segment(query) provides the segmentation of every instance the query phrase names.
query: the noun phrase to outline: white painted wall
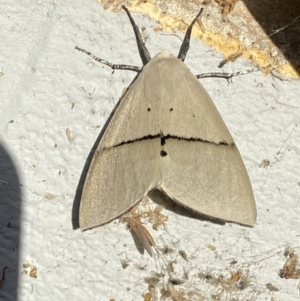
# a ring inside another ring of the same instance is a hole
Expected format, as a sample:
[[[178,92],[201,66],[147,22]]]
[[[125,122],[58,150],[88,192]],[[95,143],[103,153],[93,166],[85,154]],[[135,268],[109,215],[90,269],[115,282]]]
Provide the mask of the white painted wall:
[[[300,81],[282,81],[270,75],[264,76],[259,72],[234,78],[232,83],[219,79],[205,79],[201,81],[211,96],[234,137],[248,169],[257,202],[258,214],[257,225],[252,229],[233,224],[222,225],[180,214],[181,207],[163,212],[168,215],[167,230],[161,229],[157,232],[148,227],[158,245],[173,248],[175,252],[165,255],[157,255],[155,260],[138,252],[129,230],[117,221],[83,233],[72,229],[71,212],[78,181],[88,154],[102,127],[125,87],[131,82],[135,74],[128,71],[115,71],[113,75],[110,69],[95,62],[89,57],[75,50],[76,45],[112,62],[141,65],[132,28],[125,13],[114,13],[103,10],[100,4],[93,0],[71,1],[40,1],[26,0],[20,5],[13,1],[7,0],[1,4],[0,39],[0,68],[4,74],[0,79],[0,180],[7,182],[0,185],[0,271],[7,266],[4,284],[0,292],[0,300],[144,300],[143,294],[148,292],[143,278],[150,275],[152,271],[161,272],[169,260],[176,260],[176,277],[182,279],[184,269],[190,276],[177,290],[197,292],[199,295],[189,296],[188,300],[200,300],[200,293],[208,300],[219,293],[221,300],[264,300],[299,300],[298,280],[279,278],[278,273],[286,259],[282,252],[288,243],[299,254],[300,205],[299,201],[300,163],[299,106]],[[204,46],[200,41],[193,40],[186,61],[193,74],[220,71],[217,67],[222,58],[217,52]],[[154,32],[155,22],[141,15],[132,14],[139,27],[146,27],[147,46],[152,55],[165,49],[177,54],[181,41],[174,36]],[[251,279],[251,286],[243,291],[222,292],[221,288],[199,279],[197,273],[210,271],[215,276],[221,274],[227,277],[239,269]],[[254,68],[241,58],[225,66],[225,71],[230,72]],[[23,264],[33,264],[37,269],[37,279],[24,272]],[[270,292],[265,286],[268,282],[279,288],[280,292]],[[187,263],[177,253],[184,249],[190,259]],[[266,168],[258,167],[264,158],[272,163]],[[73,140],[70,145],[65,130],[71,130]],[[127,258],[129,266],[124,270],[120,261]],[[167,285],[164,277],[159,286]],[[146,265],[142,271],[136,265]],[[216,247],[213,252],[207,245]]]

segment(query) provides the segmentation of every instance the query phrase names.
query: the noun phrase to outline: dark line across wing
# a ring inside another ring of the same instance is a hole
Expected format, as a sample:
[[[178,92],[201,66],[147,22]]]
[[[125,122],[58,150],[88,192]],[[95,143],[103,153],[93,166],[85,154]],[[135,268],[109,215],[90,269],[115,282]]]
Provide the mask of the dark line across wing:
[[[169,139],[175,139],[187,141],[196,142],[208,143],[210,144],[228,146],[235,146],[234,142],[230,144],[224,141],[219,141],[221,142],[217,143],[199,138],[189,137],[190,138],[171,135],[155,134],[157,135],[149,135],[145,136],[135,139],[124,141],[111,147],[118,147],[127,144],[131,144],[139,141],[156,139],[157,138],[163,138],[164,140],[165,141]]]

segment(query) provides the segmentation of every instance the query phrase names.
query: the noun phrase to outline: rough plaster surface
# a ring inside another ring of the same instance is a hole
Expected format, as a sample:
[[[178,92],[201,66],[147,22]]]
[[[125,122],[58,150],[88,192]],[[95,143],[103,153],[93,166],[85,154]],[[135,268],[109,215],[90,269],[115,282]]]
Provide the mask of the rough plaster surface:
[[[192,20],[201,5],[204,9],[203,13],[195,26],[193,30],[193,36],[223,53],[224,57],[232,61],[236,58],[241,56],[262,67],[271,65],[276,76],[291,78],[299,78],[299,71],[300,63],[298,53],[300,42],[299,35],[300,9],[299,0],[286,0],[283,6],[281,1],[257,0],[191,0],[187,1],[177,0],[97,0],[103,3],[103,7],[115,11],[120,11],[124,3],[132,10],[140,12],[157,21],[158,25],[155,30],[179,31],[185,32],[190,20]]]
[[[219,300],[299,300],[298,280],[280,278],[278,274],[286,259],[282,253],[288,244],[299,254],[300,205],[299,200],[300,185],[299,164],[300,143],[299,126],[299,81],[282,81],[270,75],[265,77],[259,72],[234,78],[232,83],[219,79],[206,79],[201,81],[210,94],[234,137],[247,167],[257,201],[258,219],[254,229],[232,224],[219,224],[196,218],[177,207],[163,212],[168,216],[167,227],[154,231],[146,224],[160,248],[167,247],[173,251],[166,254],[161,249],[154,259],[138,251],[130,233],[119,221],[83,233],[72,229],[71,211],[78,181],[88,154],[104,123],[125,87],[129,85],[135,75],[127,71],[115,71],[113,75],[110,69],[95,62],[87,56],[73,49],[76,45],[112,62],[141,65],[131,26],[125,14],[104,11],[99,3],[90,0],[74,1],[23,1],[22,6],[8,0],[1,3],[0,64],[3,74],[0,78],[1,103],[0,116],[0,262],[0,271],[7,266],[0,294],[0,300],[152,300],[144,277],[151,275],[151,271],[164,272],[165,276],[160,278],[156,293],[159,300],[163,289],[167,290],[170,277],[166,270],[169,261],[175,260],[172,277],[184,280],[183,284],[176,286],[178,300],[212,300],[214,295]],[[194,74],[216,71],[222,55],[193,39],[186,63]],[[152,56],[165,48],[177,55],[180,44],[178,37],[154,33],[155,22],[140,14],[133,14],[138,26],[146,28],[147,45]],[[250,280],[250,285],[243,290],[232,284],[236,271],[240,271]],[[225,65],[224,70],[230,72],[253,68],[242,59]],[[211,273],[216,281],[212,283],[200,277],[201,273]],[[178,254],[183,249],[189,257],[187,262]],[[271,291],[265,287],[268,282],[280,290]],[[270,160],[269,166],[261,167],[262,160]],[[125,269],[121,266],[122,259],[130,265]],[[232,279],[227,286],[220,279]]]

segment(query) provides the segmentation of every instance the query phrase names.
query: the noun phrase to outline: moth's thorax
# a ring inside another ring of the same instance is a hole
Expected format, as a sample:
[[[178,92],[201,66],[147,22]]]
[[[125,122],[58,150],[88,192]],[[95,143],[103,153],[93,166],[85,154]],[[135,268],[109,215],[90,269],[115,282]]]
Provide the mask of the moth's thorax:
[[[153,59],[152,60],[156,59],[157,58],[176,58],[174,55],[167,50],[163,50],[163,51],[155,55]]]
[[[207,92],[183,62],[166,51],[159,54],[150,61],[144,68],[136,82],[128,92],[134,98],[139,99],[138,105],[140,111],[139,116],[143,115],[143,119],[144,123],[150,131],[149,133],[143,133],[143,135],[156,135],[160,133],[193,139],[198,139],[201,132],[201,139],[215,143],[220,143],[225,142],[232,145],[233,140],[216,108]]]

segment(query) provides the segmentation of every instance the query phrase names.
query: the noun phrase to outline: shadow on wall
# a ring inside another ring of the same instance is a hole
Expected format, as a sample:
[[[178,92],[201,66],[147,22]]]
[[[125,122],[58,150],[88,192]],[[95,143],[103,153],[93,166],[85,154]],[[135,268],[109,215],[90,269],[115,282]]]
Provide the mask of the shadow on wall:
[[[16,168],[12,160],[3,145],[0,144],[0,300],[13,301],[18,300],[17,293],[19,271],[18,273],[19,261],[20,226],[21,204],[21,193],[20,184]]]
[[[272,41],[284,55],[287,60],[292,64],[296,71],[300,74],[300,55],[299,57],[300,49],[300,1],[298,0],[275,1],[265,0],[242,0],[252,15],[260,25],[268,36],[269,34]],[[286,28],[276,34],[271,35],[276,30],[286,27]],[[289,24],[293,22],[290,26]]]

